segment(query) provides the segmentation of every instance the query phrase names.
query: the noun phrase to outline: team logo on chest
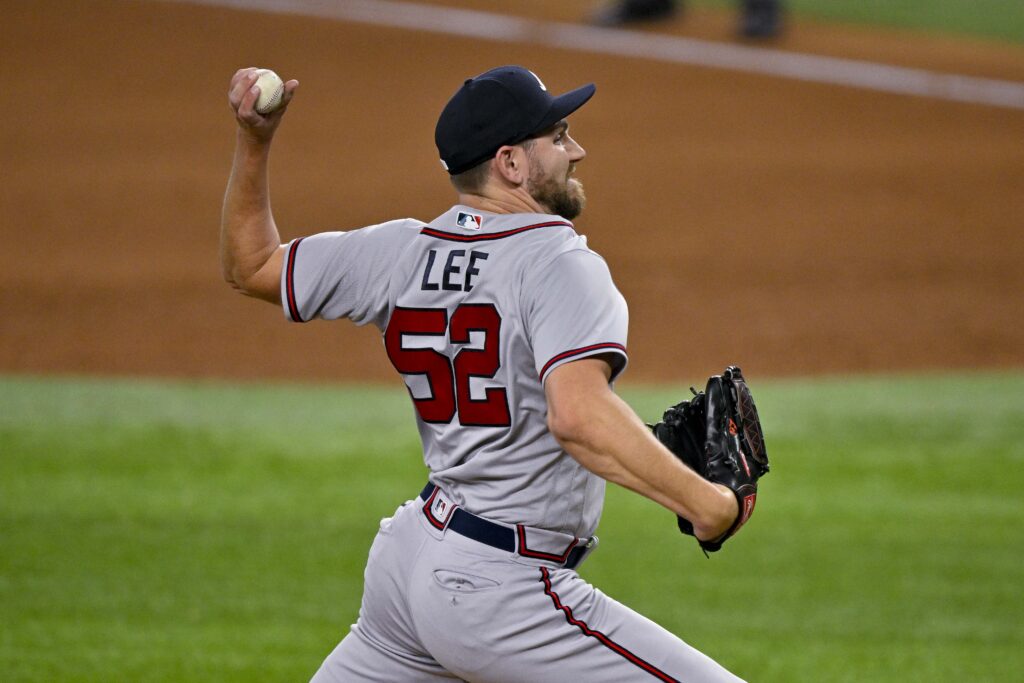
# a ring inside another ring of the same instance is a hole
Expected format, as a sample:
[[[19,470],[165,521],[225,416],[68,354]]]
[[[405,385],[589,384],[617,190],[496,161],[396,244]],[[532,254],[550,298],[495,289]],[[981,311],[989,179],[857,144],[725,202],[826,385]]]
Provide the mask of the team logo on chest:
[[[474,230],[480,230],[482,226],[482,215],[474,214],[463,212],[459,212],[457,215],[457,225],[465,229]]]

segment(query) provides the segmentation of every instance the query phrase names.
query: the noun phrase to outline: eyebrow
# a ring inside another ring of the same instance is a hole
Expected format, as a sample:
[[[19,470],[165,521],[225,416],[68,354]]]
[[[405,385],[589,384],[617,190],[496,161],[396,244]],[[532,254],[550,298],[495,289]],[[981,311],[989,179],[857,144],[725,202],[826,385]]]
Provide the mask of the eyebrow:
[[[535,135],[534,137],[546,137],[549,135],[556,135],[563,133],[569,129],[569,122],[564,119],[551,125]]]
[[[537,138],[549,136],[554,136],[566,133],[569,128],[569,124],[564,118],[551,126],[531,136],[533,138]]]

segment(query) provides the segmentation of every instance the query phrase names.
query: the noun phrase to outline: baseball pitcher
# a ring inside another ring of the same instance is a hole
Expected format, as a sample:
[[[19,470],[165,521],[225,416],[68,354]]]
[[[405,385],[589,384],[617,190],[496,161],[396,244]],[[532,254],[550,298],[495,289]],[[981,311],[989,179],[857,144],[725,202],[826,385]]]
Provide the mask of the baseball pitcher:
[[[224,204],[220,239],[225,280],[243,293],[281,305],[290,322],[345,318],[380,329],[388,358],[404,380],[414,407],[430,479],[420,493],[383,520],[369,554],[359,618],[312,679],[317,683],[464,681],[503,683],[550,681],[739,681],[735,676],[673,634],[586,583],[575,571],[594,548],[607,480],[661,503],[678,517],[680,528],[713,552],[740,527],[753,509],[757,478],[768,469],[756,415],[738,367],[709,380],[707,391],[670,409],[659,424],[648,427],[613,391],[612,384],[627,365],[627,309],[604,261],[573,228],[586,200],[575,170],[587,154],[570,134],[567,118],[595,94],[593,83],[554,97],[534,72],[505,65],[464,81],[444,108],[436,124],[435,145],[457,195],[456,204],[428,223],[406,218],[343,232],[324,232],[282,244],[270,207],[267,169],[270,144],[299,83],[286,82],[282,108],[263,116],[255,111],[255,69],[240,69],[230,82],[229,101],[238,123],[235,155]]]

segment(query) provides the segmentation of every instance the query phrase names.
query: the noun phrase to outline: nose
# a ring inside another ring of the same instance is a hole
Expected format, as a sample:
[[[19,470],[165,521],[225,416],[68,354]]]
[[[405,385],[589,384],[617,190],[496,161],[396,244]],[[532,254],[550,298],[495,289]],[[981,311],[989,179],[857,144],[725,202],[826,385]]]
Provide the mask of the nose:
[[[568,139],[569,143],[568,149],[571,161],[574,163],[578,162],[584,159],[586,155],[586,151],[573,138],[569,137]]]

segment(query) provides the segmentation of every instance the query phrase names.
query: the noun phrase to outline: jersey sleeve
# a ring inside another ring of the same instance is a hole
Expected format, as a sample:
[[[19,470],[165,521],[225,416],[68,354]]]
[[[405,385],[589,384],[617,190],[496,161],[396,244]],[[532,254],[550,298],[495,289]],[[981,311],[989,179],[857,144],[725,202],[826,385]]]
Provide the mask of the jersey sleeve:
[[[381,328],[386,322],[391,271],[399,253],[421,226],[417,221],[401,220],[345,232],[326,232],[294,240],[286,246],[281,284],[282,302],[286,318],[295,322],[305,322],[315,318],[331,319],[348,318],[359,325],[372,322]]]
[[[529,301],[524,302],[527,329],[531,340],[536,368],[542,384],[554,368],[566,363],[593,355],[610,354],[612,358],[612,380],[624,370],[628,359],[626,349],[628,321],[628,310],[625,300],[615,286],[605,260],[587,248],[575,248],[562,253],[546,264],[530,280]]]

